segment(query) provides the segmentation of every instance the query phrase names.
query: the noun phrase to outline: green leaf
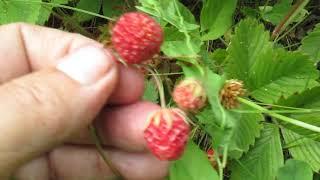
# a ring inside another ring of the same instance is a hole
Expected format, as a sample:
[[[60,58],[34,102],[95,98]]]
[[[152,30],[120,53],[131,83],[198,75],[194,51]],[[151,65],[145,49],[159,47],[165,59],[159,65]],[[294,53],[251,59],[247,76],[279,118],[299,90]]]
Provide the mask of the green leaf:
[[[141,6],[136,6],[136,8],[142,11],[157,17],[161,17],[161,9],[160,4],[158,0],[139,0],[139,4],[140,2]]]
[[[209,31],[204,35],[202,36],[202,40],[206,41],[207,40],[214,40],[220,37],[231,27],[232,23],[232,17],[235,10],[237,4],[237,0],[223,0],[225,1],[217,0],[205,0],[202,8],[200,17],[201,27],[201,31]]]
[[[228,55],[226,49],[217,49],[209,55],[211,62],[208,62],[207,65],[216,72],[220,73],[219,74],[223,72],[224,67],[226,64],[226,59]]]
[[[320,87],[316,87],[312,89],[303,92],[303,93],[294,95],[289,97],[288,99],[281,99],[278,103],[279,105],[299,108],[310,109],[310,111],[309,112],[301,113],[293,113],[286,115],[288,116],[313,125],[320,127],[320,96],[319,98],[320,91]],[[320,136],[318,133],[287,123],[281,122],[285,127],[297,133],[306,137],[312,138],[316,140],[320,141]],[[313,110],[317,110],[318,111],[313,111]]]
[[[180,32],[177,28],[173,27],[167,27],[169,28],[164,28],[165,38],[164,42],[161,47],[161,49],[166,55],[170,57],[174,57],[180,59],[189,59],[194,60],[194,58],[200,50],[202,43],[200,39],[200,36],[198,31],[196,31],[192,32],[192,37],[190,41],[193,51],[190,51],[190,48],[187,43],[187,40],[184,34]],[[191,58],[186,58],[188,57],[193,57]]]
[[[39,25],[44,25],[48,20],[51,14],[52,10],[53,7],[51,6],[46,5],[42,5],[40,10],[41,14],[40,12],[37,22],[35,23]],[[68,0],[51,0],[51,3],[60,4],[67,4],[68,2]]]
[[[249,146],[254,144],[257,137],[260,136],[260,131],[261,133],[262,125],[259,123],[265,119],[261,113],[242,113],[238,119],[236,119],[233,136],[232,135],[230,150],[230,156],[236,158],[240,158],[242,154],[243,153],[247,152],[249,150]],[[249,107],[244,106],[240,106],[239,110],[243,110],[252,111],[253,109]]]
[[[189,31],[191,31],[200,28],[197,24],[193,15],[188,8],[187,8],[181,3],[177,0],[163,0],[159,1],[155,0],[139,0],[142,6],[137,6],[137,10],[138,9],[151,14],[160,18],[174,26],[182,32]]]
[[[214,113],[215,119],[221,122],[222,126],[224,125],[222,124],[226,124],[226,112],[222,105],[221,106],[220,100],[219,93],[225,82],[225,77],[223,77],[219,75],[214,73],[210,70],[209,69],[206,71],[206,75],[204,78],[203,82],[207,82],[205,83],[204,83],[207,94],[208,100]]]
[[[105,16],[112,17],[118,16],[125,12],[126,12],[126,1],[124,0],[103,0],[103,13]]]
[[[294,159],[300,160],[308,163],[315,172],[319,172],[320,168],[320,142],[318,142],[308,138],[304,138],[304,137],[290,130],[286,129],[282,129],[282,133],[285,141],[288,147],[290,153]]]
[[[314,87],[318,85],[317,79],[318,73],[312,61],[310,61],[309,57],[298,52],[287,52],[282,49],[278,49],[271,53],[266,55],[260,59],[258,59],[256,64],[252,68],[253,73],[251,75],[252,93],[250,94],[257,99],[264,102],[268,103],[272,103],[276,101],[281,97],[286,98],[293,94],[302,92],[306,90]],[[256,77],[254,77],[254,73],[256,73]]]
[[[239,79],[244,81],[246,87],[249,91],[249,95],[260,101],[268,103],[274,103],[281,97],[287,97],[295,93],[314,87],[318,84],[315,80],[318,76],[318,73],[313,64],[307,56],[297,52],[288,52],[281,49],[273,49],[272,44],[269,40],[269,35],[267,31],[265,31],[263,26],[256,21],[251,19],[247,19],[240,22],[235,30],[235,34],[232,38],[231,43],[228,49],[228,64],[226,68],[226,71],[229,77]]]
[[[249,74],[251,69],[258,59],[262,59],[262,57],[268,54],[272,50],[272,45],[269,41],[269,34],[265,31],[263,26],[256,21],[252,19],[247,19],[240,22],[237,26],[235,30],[235,35],[231,39],[231,43],[227,49],[228,55],[228,64],[226,68],[227,74],[231,77],[240,79],[244,81],[246,85],[246,87],[251,89],[250,84],[251,79]]]
[[[206,154],[196,145],[192,142],[189,142],[182,158],[176,161],[171,165],[170,170],[170,180],[208,180],[206,179],[214,180],[218,180],[219,178],[216,171],[214,169],[211,165],[207,158]]]
[[[312,180],[313,178],[313,173],[311,167],[306,163],[302,161],[291,159],[290,159],[286,161],[285,166],[281,167],[278,172],[277,179],[278,180]]]
[[[145,80],[145,88],[143,98],[143,100],[152,101],[150,102],[158,103],[159,95],[156,85],[153,81],[149,80]]]
[[[319,60],[320,58],[320,23],[318,24],[317,24],[313,31],[308,34],[308,36],[307,36],[302,40],[302,44],[300,48],[301,51],[311,56],[312,58],[315,62]]]
[[[263,19],[267,21],[273,23],[271,24],[276,25],[280,23],[281,21],[289,11],[291,7],[292,1],[294,0],[280,0],[279,2],[272,7],[271,6],[269,11],[269,8],[266,8],[263,6],[260,7],[260,12],[262,16]]]
[[[24,22],[31,23],[35,24],[37,21],[40,14],[41,4],[40,5],[41,0],[35,0],[40,3],[31,3],[20,1],[14,1],[0,0],[0,13],[1,11],[0,18],[0,24],[6,24],[16,22]]]
[[[99,13],[102,4],[101,0],[80,0],[77,5],[76,8],[82,9],[88,11],[95,13]],[[78,12],[75,12],[73,16],[75,18],[80,22],[88,21],[89,20],[93,18],[93,16],[91,15],[86,14]]]
[[[258,10],[251,7],[243,7],[243,9],[242,7],[240,11],[243,13],[241,14],[243,14],[247,17],[256,18],[260,16],[260,12]]]
[[[278,170],[283,164],[284,158],[282,152],[281,142],[279,133],[279,129],[275,126],[270,124],[266,124],[262,130],[260,138],[258,138],[254,146],[238,161],[234,161],[231,167],[231,180],[271,180],[275,179]]]
[[[203,81],[205,82],[205,86],[208,97],[209,102],[211,106],[211,109],[206,109],[197,115],[197,117],[201,123],[204,123],[205,128],[208,133],[212,136],[213,140],[213,144],[216,150],[220,147],[227,147],[231,158],[240,158],[243,152],[247,152],[250,145],[254,144],[255,138],[259,136],[261,127],[260,122],[264,118],[260,113],[252,114],[239,113],[225,110],[220,103],[219,93],[221,88],[224,84],[224,78],[207,70],[207,74]],[[245,106],[241,106],[238,110],[253,110],[250,108]]]
[[[214,117],[213,112],[210,108],[206,108],[201,112],[196,115],[197,118],[205,127],[206,132],[212,136],[213,142],[214,147],[228,146],[229,156],[230,158],[234,158],[236,159],[240,158],[242,154],[248,151],[250,146],[254,144],[256,138],[260,135],[260,131],[262,127],[260,123],[263,119],[263,117],[260,113],[256,113],[246,114],[245,113],[241,114],[236,118],[230,118],[227,120],[231,121],[225,129],[220,128],[220,123]],[[241,110],[253,110],[248,107],[243,106],[238,109]]]
[[[157,17],[161,21],[166,22],[173,26],[173,27],[168,26],[164,29],[165,33],[165,40],[163,44],[161,49],[167,56],[171,57],[194,64],[197,64],[195,63],[197,56],[197,54],[200,50],[202,43],[200,39],[200,34],[198,30],[199,28],[192,13],[181,3],[177,0],[163,0],[159,1],[153,0],[140,0],[141,6],[137,6],[138,9],[147,13],[149,13]]]

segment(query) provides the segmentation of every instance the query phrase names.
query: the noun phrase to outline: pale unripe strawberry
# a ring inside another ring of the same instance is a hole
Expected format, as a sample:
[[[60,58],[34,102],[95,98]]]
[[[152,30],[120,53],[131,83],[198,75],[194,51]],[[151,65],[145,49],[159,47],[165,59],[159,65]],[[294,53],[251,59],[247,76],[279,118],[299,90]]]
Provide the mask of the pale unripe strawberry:
[[[163,160],[175,160],[179,158],[183,153],[187,142],[189,137],[190,128],[188,123],[186,119],[186,114],[181,110],[177,108],[173,108],[169,109],[164,108],[156,112],[151,115],[147,122],[147,125],[144,131],[144,137],[147,143],[149,149],[158,159]]]
[[[235,79],[231,79],[231,80],[226,81],[223,87],[220,91],[219,95],[221,103],[226,109],[230,109],[237,108],[239,104],[238,100],[236,99],[239,97],[245,95],[245,90],[243,87],[243,82]]]
[[[175,101],[179,108],[189,111],[197,111],[201,109],[201,108],[205,106],[207,98],[205,90],[200,82],[194,79],[190,78],[188,79],[182,80],[179,84],[175,86],[173,93],[173,100]]]
[[[160,47],[163,41],[163,32],[160,24],[147,14],[140,12],[130,12],[122,15],[116,23],[112,31],[112,36],[111,40],[114,48],[120,57],[125,61],[130,64],[136,63],[140,63],[147,60],[151,58],[156,54],[160,52]]]

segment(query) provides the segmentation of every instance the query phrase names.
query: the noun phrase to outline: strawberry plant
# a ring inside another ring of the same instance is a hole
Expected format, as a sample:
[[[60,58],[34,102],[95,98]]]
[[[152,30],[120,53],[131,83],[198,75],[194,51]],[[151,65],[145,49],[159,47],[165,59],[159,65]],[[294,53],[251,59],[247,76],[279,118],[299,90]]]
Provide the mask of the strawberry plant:
[[[68,31],[77,32],[98,40],[115,49],[120,57],[127,63],[145,70],[146,89],[143,98],[162,105],[162,109],[154,114],[146,121],[145,138],[151,152],[159,159],[171,161],[168,180],[275,180],[298,179],[309,180],[319,178],[320,164],[320,91],[318,63],[320,56],[320,13],[318,1],[313,0],[283,0],[279,1],[231,0],[195,0],[191,1],[177,0],[140,0],[136,2],[100,0],[91,1],[85,0],[76,1],[58,0],[49,1],[31,0],[27,2],[19,0],[0,0],[0,24],[21,21],[43,25],[63,28]],[[128,19],[118,19],[122,14],[134,11],[135,16],[126,14]],[[55,19],[60,19],[59,23],[53,23]],[[38,13],[45,9],[45,13]]]

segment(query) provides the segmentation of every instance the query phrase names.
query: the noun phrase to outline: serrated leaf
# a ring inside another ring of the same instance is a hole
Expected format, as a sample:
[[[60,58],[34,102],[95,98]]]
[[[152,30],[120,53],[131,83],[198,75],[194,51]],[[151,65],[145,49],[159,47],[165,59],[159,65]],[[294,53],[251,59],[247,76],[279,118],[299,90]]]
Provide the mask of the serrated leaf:
[[[228,64],[226,68],[226,71],[229,77],[243,80],[245,84],[245,88],[249,90],[249,95],[260,101],[267,103],[274,103],[281,97],[287,97],[295,93],[314,87],[318,84],[315,80],[318,76],[318,74],[312,62],[307,56],[297,52],[288,52],[281,49],[273,49],[272,44],[269,40],[269,34],[265,31],[263,26],[256,21],[251,19],[247,19],[240,22],[235,31],[235,34],[228,49]]]
[[[201,27],[201,31],[206,31],[208,30],[205,35],[202,36],[202,40],[206,41],[207,40],[214,40],[220,37],[231,27],[232,23],[232,17],[235,10],[237,4],[237,0],[223,0],[225,1],[217,0],[206,0],[204,2],[200,17]]]
[[[265,119],[261,113],[244,113],[242,114],[241,114],[240,118],[236,119],[233,136],[231,140],[234,141],[230,147],[232,151],[233,148],[233,153],[231,150],[230,155],[230,156],[236,158],[240,158],[242,154],[248,151],[250,145],[253,145],[257,137],[260,136],[260,132],[263,126],[259,123]],[[241,110],[245,110],[249,111],[254,109],[249,108],[251,107],[242,106],[238,109]]]
[[[1,11],[0,18],[0,24],[6,24],[16,22],[24,22],[31,23],[35,24],[37,21],[40,13],[41,3],[40,5],[41,0],[35,0],[40,3],[33,2],[35,3],[24,2],[22,1],[16,1],[0,0],[0,13]]]
[[[211,135],[215,147],[219,147],[227,145],[229,152],[229,157],[237,159],[241,157],[241,155],[249,150],[250,145],[254,144],[255,140],[260,134],[261,127],[260,121],[263,121],[263,117],[260,113],[244,114],[246,113],[241,114],[236,118],[232,118],[228,119],[233,123],[229,125],[224,129],[221,129],[220,126],[221,124],[215,119],[212,110],[209,108],[207,108],[202,111],[196,115],[196,116],[200,123],[204,125],[206,128],[207,133]],[[253,110],[249,107],[241,106],[238,110]]]
[[[313,173],[311,167],[306,163],[302,161],[291,159],[290,159],[286,161],[285,166],[281,167],[278,172],[277,179],[278,180],[312,180]]]
[[[108,17],[113,17],[118,16],[125,12],[126,12],[126,1],[124,0],[103,0],[103,14]]]
[[[205,85],[206,90],[211,109],[212,110],[206,109],[196,116],[200,122],[204,123],[207,132],[212,136],[214,149],[218,149],[220,147],[228,147],[229,153],[229,157],[234,158],[240,158],[243,152],[248,151],[250,145],[251,145],[255,142],[255,138],[259,135],[261,127],[259,123],[264,117],[260,114],[247,114],[234,112],[225,110],[221,105],[219,95],[220,90],[224,83],[224,78],[208,70],[205,78],[203,81]],[[243,106],[238,109],[244,110],[250,110],[251,108]]]
[[[214,180],[218,180],[219,178],[216,171],[214,169],[209,162],[205,153],[196,145],[192,142],[189,142],[182,158],[176,161],[171,165],[170,170],[170,180],[208,180],[206,179]]]
[[[309,35],[302,40],[302,44],[300,47],[300,51],[301,51],[311,56],[315,63],[316,62],[320,59],[320,24],[317,24],[313,31],[307,34]]]
[[[258,138],[254,146],[238,161],[234,161],[231,167],[231,180],[244,180],[242,179],[251,180],[271,180],[275,179],[279,167],[283,165],[284,158],[282,152],[281,142],[279,133],[279,129],[275,126],[270,124],[266,124],[262,130],[260,138]]]
[[[143,98],[143,100],[152,101],[150,102],[158,103],[159,95],[157,88],[154,82],[150,80],[145,80],[145,88]]]
[[[315,172],[319,172],[320,168],[320,142],[318,142],[308,138],[304,138],[304,137],[290,130],[286,129],[282,129],[282,133],[285,141],[288,147],[290,153],[294,159],[300,160],[308,163]]]
[[[320,91],[320,87],[316,87],[312,89],[305,91],[304,92],[300,94],[296,94],[286,99],[282,99],[277,103],[280,105],[284,106],[300,108],[309,109],[315,109],[319,111],[312,111],[304,113],[295,113],[288,114],[286,115],[293,118],[307,123],[310,124],[320,127],[320,96],[319,98]],[[319,133],[314,132],[298,126],[292,125],[288,123],[281,122],[282,125],[287,128],[303,136],[312,138],[315,140],[320,141],[320,137]]]
[[[77,5],[76,8],[81,9],[95,13],[99,13],[100,9],[101,9],[102,1],[100,0],[80,0]],[[93,18],[93,16],[91,15],[86,14],[79,12],[75,12],[73,16],[73,17],[77,19],[77,21],[82,22],[87,21]]]
[[[273,45],[269,41],[269,34],[265,31],[263,26],[256,21],[252,19],[247,19],[240,22],[235,29],[235,35],[231,39],[231,43],[227,49],[228,55],[228,64],[226,68],[227,74],[231,77],[240,79],[244,81],[246,85],[246,87],[251,89],[250,84],[251,79],[249,74],[251,69],[258,59],[260,59],[271,51]]]
[[[286,98],[295,93],[299,93],[314,87],[318,85],[317,79],[318,73],[312,61],[306,56],[298,52],[287,52],[282,49],[275,49],[271,55],[266,55],[260,59],[258,59],[256,64],[252,68],[253,75],[252,73],[251,81],[253,86],[251,94],[252,96],[261,101],[268,103],[272,103],[277,101],[281,97]]]

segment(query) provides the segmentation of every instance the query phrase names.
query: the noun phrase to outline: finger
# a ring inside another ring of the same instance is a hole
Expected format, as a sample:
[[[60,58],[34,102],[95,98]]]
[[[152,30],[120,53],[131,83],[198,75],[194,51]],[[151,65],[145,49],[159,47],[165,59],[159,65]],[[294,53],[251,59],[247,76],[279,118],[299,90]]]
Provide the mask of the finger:
[[[114,92],[111,96],[109,100],[109,103],[116,104],[129,104],[135,102],[139,100],[143,94],[144,88],[144,79],[143,75],[135,68],[122,66],[118,69],[120,70],[120,74],[118,84]]]
[[[32,71],[38,70],[43,68],[57,65],[59,59],[60,59],[68,54],[85,45],[92,44],[99,46],[99,44],[92,40],[78,34],[73,34],[54,29],[20,23],[12,24],[0,26],[1,43],[0,46],[0,82],[2,82],[19,77]]]
[[[125,149],[129,151],[142,151],[146,150],[146,144],[143,136],[144,129],[146,126],[147,119],[148,119],[150,114],[160,109],[160,106],[149,102],[139,102],[134,104],[123,107],[119,107],[113,108],[107,111],[102,113],[101,118],[97,122],[97,126],[99,133],[102,138],[106,143],[119,148]]]
[[[22,165],[14,174],[14,176],[13,176],[15,180],[50,180],[50,170],[48,162],[46,156],[41,156],[31,161],[26,164]]]
[[[50,155],[50,164],[54,171],[55,177],[52,179],[67,180],[90,179],[95,179],[100,180],[108,178],[114,177],[114,175],[109,167],[108,167],[94,147],[65,146],[64,146],[53,151]],[[109,149],[105,151],[108,157],[112,164],[119,172],[125,179],[132,180],[158,180],[162,179],[167,175],[168,171],[168,167],[169,163],[166,161],[161,161],[157,159],[151,154],[139,153],[130,153],[122,151]]]
[[[95,122],[95,126],[97,129],[98,133],[102,140],[105,145],[113,146],[114,147],[123,149],[127,151],[134,152],[140,152],[146,150],[146,145],[143,136],[144,127],[148,117],[151,113],[160,109],[158,105],[148,102],[141,101],[134,104],[112,108],[108,108],[102,111],[100,116]],[[92,139],[87,129],[88,128],[84,129],[69,141],[74,144],[92,144]]]
[[[0,88],[0,112],[1,116],[0,123],[0,176],[7,175],[20,164],[44,152],[68,138],[77,131],[87,126],[93,120],[104,105],[107,99],[113,91],[118,79],[117,66],[110,53],[101,48],[90,46],[86,46],[63,58],[56,68],[46,69],[27,75],[4,84]],[[90,61],[87,60],[90,56]]]
[[[0,49],[0,84],[12,79],[16,78],[31,72],[44,68],[55,66],[59,63],[59,59],[80,48],[88,44],[102,47],[103,45],[93,40],[80,35],[43,27],[18,23],[20,24],[13,24],[0,26],[0,34],[1,38]],[[121,80],[114,94],[112,95],[111,102],[115,104],[127,104],[138,100],[142,95],[144,86],[143,85],[143,78],[140,73],[130,67],[126,67],[122,66],[120,72],[119,76]]]

